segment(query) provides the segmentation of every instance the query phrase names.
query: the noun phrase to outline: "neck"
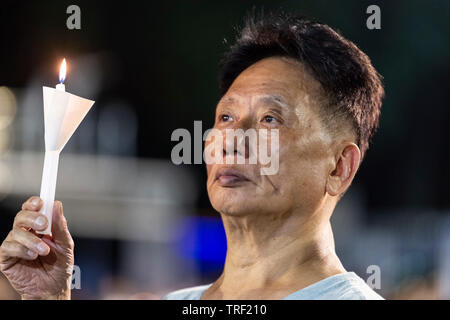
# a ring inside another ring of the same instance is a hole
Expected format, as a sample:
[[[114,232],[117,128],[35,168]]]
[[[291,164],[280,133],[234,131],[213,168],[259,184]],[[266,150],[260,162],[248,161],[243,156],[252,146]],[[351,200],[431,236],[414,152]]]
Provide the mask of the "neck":
[[[223,273],[216,283],[222,292],[228,291],[232,292],[275,287],[279,288],[296,286],[297,290],[335,274],[346,272],[335,253],[333,236],[329,219],[329,215],[317,213],[307,216],[293,212],[272,216],[254,214],[241,217],[222,215],[225,231],[227,235],[227,255]],[[317,217],[328,217],[324,220]]]

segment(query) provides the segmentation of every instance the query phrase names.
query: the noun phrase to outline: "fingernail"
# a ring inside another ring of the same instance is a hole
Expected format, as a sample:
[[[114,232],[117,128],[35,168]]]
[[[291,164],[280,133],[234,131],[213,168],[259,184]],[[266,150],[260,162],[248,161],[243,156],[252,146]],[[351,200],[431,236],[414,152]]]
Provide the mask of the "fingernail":
[[[28,250],[27,254],[31,257],[37,256],[36,255],[36,253],[34,251],[30,250]]]
[[[44,217],[40,216],[35,220],[35,224],[40,227],[42,227],[45,225],[45,221],[46,222]]]
[[[33,206],[37,206],[39,203],[39,199],[38,198],[34,198],[31,202],[32,207]]]
[[[59,214],[61,211],[62,205],[59,203],[61,202],[55,201],[53,209],[55,212]]]
[[[46,248],[47,246],[43,243],[39,243],[36,247],[36,248],[40,253],[44,253],[48,250]]]

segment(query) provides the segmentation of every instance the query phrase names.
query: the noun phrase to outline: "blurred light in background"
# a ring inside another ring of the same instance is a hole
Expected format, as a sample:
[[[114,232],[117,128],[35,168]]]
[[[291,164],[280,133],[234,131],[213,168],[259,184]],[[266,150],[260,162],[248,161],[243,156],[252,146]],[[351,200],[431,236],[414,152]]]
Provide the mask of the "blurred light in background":
[[[66,146],[61,156],[56,195],[63,202],[70,229],[76,241],[75,263],[80,266],[82,290],[73,290],[73,298],[127,298],[138,292],[140,297],[156,297],[175,289],[209,283],[220,274],[226,251],[224,231],[219,217],[209,204],[205,186],[205,169],[200,166],[174,166],[170,161],[170,133],[177,128],[192,129],[192,121],[202,119],[206,128],[212,126],[219,91],[216,79],[217,64],[226,48],[222,43],[223,38],[234,39],[234,25],[239,25],[251,5],[242,1],[208,2],[208,12],[186,2],[170,9],[164,2],[140,3],[142,10],[136,11],[136,5],[105,6],[95,2],[82,3],[86,27],[76,32],[68,31],[60,15],[66,8],[64,2],[31,2],[2,7],[3,46],[0,55],[0,102],[0,227],[5,237],[15,216],[25,198],[39,193],[44,155],[44,125],[41,87],[57,84],[60,59],[65,56],[68,63],[67,91],[97,101]],[[375,32],[365,29],[365,10],[368,4],[363,1],[334,2],[319,1],[283,1],[286,11],[294,10],[339,29],[366,52],[385,79],[387,96],[383,105],[380,129],[353,185],[338,205],[332,217],[337,252],[347,270],[352,270],[367,280],[367,266],[378,265],[381,270],[381,294],[388,298],[450,298],[449,143],[447,125],[449,121],[448,91],[441,88],[449,81],[448,57],[450,48],[447,44],[450,2],[436,2],[432,5],[404,2],[381,2],[380,6],[385,15],[382,29]],[[17,298],[0,276],[0,298]],[[267,9],[278,8],[279,4],[272,1],[261,1]]]
[[[219,216],[215,217],[190,217],[182,219],[180,222],[177,232],[180,235],[177,242],[177,248],[179,256],[197,261],[200,265],[204,264],[210,267],[214,271],[223,266],[225,259],[227,245],[226,244],[226,238],[224,228],[221,220]]]
[[[7,153],[13,142],[12,139],[12,134],[13,130],[11,125],[16,115],[16,98],[13,92],[8,87],[0,86],[0,159]],[[12,176],[8,167],[4,163],[0,161],[0,202],[4,198],[11,192],[12,184]]]
[[[0,130],[3,130],[9,126],[13,120],[16,113],[16,99],[14,94],[9,88],[4,86],[0,86]]]
[[[16,98],[13,92],[9,88],[4,86],[0,86],[0,155],[6,152],[9,148],[11,144],[11,133],[12,131],[10,126],[14,119],[16,114]]]

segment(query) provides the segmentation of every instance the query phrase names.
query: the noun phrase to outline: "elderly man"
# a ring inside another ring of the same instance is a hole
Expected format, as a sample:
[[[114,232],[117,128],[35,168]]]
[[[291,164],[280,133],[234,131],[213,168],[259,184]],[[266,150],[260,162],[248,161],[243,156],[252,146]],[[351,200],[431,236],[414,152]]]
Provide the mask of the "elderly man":
[[[335,252],[330,218],[337,203],[352,182],[377,126],[384,91],[379,76],[366,55],[353,44],[326,25],[290,16],[270,16],[257,19],[250,18],[242,30],[239,38],[222,60],[220,78],[223,95],[217,106],[214,128],[222,132],[231,129],[277,130],[279,138],[279,169],[272,175],[261,174],[261,163],[230,164],[226,161],[207,164],[207,188],[211,204],[221,215],[226,233],[228,247],[224,269],[220,277],[212,284],[180,290],[168,294],[165,299],[383,299],[373,291],[355,273],[346,271]],[[53,237],[38,237],[34,231],[46,229],[47,220],[39,212],[42,202],[37,196],[24,203],[14,222],[14,227],[1,246],[0,257],[1,270],[24,299],[70,299],[70,285],[73,262],[73,242],[63,215],[61,202],[54,202]],[[223,157],[236,157],[239,150],[223,150]],[[247,145],[243,156],[247,157],[251,147]]]

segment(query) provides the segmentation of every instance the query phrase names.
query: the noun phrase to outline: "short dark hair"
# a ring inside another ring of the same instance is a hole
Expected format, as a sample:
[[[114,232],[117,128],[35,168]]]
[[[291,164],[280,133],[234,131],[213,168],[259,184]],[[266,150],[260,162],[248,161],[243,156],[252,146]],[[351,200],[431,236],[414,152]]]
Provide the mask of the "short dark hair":
[[[262,59],[275,56],[289,57],[301,62],[316,80],[321,84],[328,99],[329,103],[325,111],[328,119],[347,119],[351,122],[357,137],[357,143],[363,156],[368,148],[370,141],[378,126],[381,104],[384,94],[382,78],[373,67],[369,58],[352,42],[346,39],[327,25],[321,23],[308,20],[300,16],[290,15],[283,13],[272,14],[257,16],[250,14],[245,21],[245,25],[241,30],[236,41],[225,54],[219,65],[219,80],[223,96],[240,73],[253,64]]]

